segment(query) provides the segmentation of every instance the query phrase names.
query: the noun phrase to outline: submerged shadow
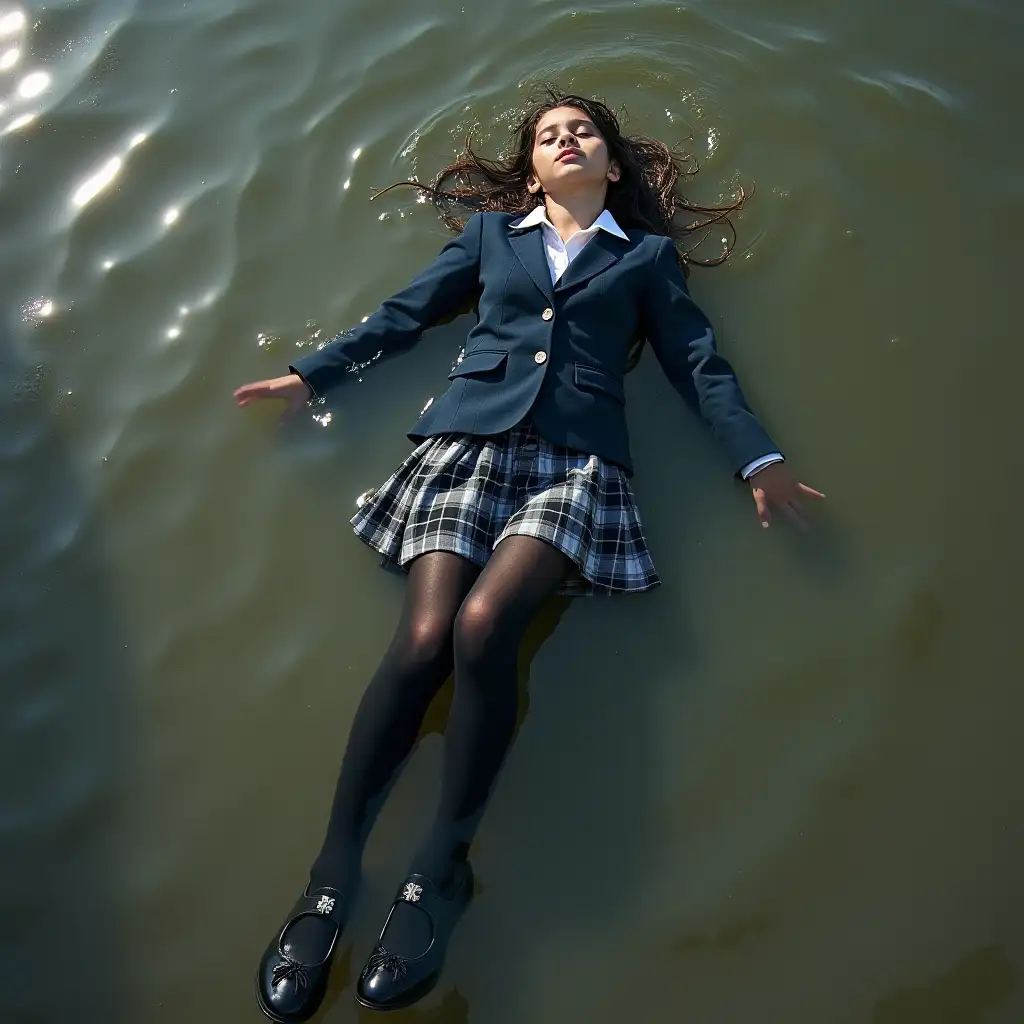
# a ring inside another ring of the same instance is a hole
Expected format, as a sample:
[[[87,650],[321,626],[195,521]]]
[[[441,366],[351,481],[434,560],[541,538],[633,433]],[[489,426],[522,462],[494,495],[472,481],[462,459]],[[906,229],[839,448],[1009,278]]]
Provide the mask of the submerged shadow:
[[[879,1000],[873,1008],[872,1024],[982,1024],[1017,988],[1016,971],[1000,946],[992,945],[972,951],[935,979],[918,987],[908,987]]]
[[[115,1022],[131,1016],[125,1006],[131,986],[117,924],[119,781],[123,776],[127,674],[124,636],[116,614],[94,510],[61,437],[54,398],[42,369],[26,366],[13,345],[23,325],[9,321],[0,342],[0,616],[0,700],[4,708],[0,754],[0,835],[2,839],[0,977],[5,1022]],[[5,309],[16,308],[7,295]]]
[[[522,652],[533,662],[529,687],[530,716],[523,724],[481,832],[473,863],[486,890],[466,924],[461,961],[453,962],[451,980],[459,982],[484,1020],[520,1020],[528,1008],[516,1002],[513,978],[536,976],[551,949],[572,945],[575,936],[610,933],[617,921],[630,914],[656,844],[658,781],[656,717],[661,685],[648,655],[662,642],[660,618],[650,615],[654,594],[605,598],[579,598],[537,628],[543,643],[558,624],[558,635],[542,648]]]

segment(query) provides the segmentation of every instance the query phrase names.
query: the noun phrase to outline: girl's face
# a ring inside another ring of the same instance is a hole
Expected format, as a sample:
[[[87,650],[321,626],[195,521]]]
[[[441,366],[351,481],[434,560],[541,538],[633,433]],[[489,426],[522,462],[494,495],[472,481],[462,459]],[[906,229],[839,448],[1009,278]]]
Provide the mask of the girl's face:
[[[527,180],[528,191],[536,195],[542,191],[555,197],[590,190],[606,189],[608,182],[618,181],[621,173],[618,165],[610,156],[607,144],[592,121],[584,111],[573,107],[557,107],[543,114],[536,125],[532,155],[533,172]]]

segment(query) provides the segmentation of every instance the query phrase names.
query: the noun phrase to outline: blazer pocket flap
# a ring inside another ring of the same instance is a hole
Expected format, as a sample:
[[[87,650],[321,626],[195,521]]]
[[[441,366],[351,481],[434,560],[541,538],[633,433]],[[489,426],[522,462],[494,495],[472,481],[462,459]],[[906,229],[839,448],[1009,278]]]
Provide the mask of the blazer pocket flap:
[[[449,380],[469,375],[497,370],[507,361],[508,351],[496,350],[480,350],[464,355],[461,361],[448,375]]]
[[[582,389],[602,391],[621,403],[625,402],[624,386],[621,378],[596,368],[583,365],[575,364],[575,384]]]

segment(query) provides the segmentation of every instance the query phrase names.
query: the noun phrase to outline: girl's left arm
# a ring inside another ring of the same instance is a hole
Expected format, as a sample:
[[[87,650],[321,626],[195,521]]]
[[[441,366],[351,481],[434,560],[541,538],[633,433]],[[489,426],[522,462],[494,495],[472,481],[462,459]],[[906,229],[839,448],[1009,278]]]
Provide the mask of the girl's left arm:
[[[735,473],[750,482],[761,524],[767,527],[771,520],[769,505],[776,505],[792,518],[800,519],[799,498],[824,496],[798,481],[783,464],[783,456],[749,407],[730,363],[718,352],[711,323],[690,296],[671,238],[661,238],[647,292],[644,326],[656,356],[671,383],[689,405],[701,415],[724,446]]]
[[[662,238],[648,288],[645,326],[654,352],[669,380],[687,403],[705,419],[716,437],[725,447],[734,470],[738,475],[751,464],[773,455],[781,459],[778,448],[750,410],[731,365],[717,350],[713,329],[706,316],[691,298],[671,238]]]

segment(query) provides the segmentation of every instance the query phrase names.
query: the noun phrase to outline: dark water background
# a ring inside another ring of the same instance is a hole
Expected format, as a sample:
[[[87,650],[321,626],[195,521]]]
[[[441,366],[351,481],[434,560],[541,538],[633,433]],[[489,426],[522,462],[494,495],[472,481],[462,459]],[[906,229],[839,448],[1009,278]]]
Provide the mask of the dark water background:
[[[627,107],[634,128],[692,145],[704,165],[693,194],[709,201],[755,183],[732,264],[692,278],[756,407],[804,477],[830,495],[819,530],[809,541],[757,529],[752,504],[648,357],[627,383],[639,498],[664,586],[651,597],[576,604],[539,622],[523,656],[529,709],[474,854],[483,890],[455,940],[443,985],[401,1021],[437,1024],[669,1024],[1019,1024],[1024,1018],[1022,631],[1020,340],[1016,310],[1024,204],[1020,113],[1024,8],[1009,0],[596,2],[591,4],[236,0],[94,0],[22,7],[0,0],[0,687],[3,709],[0,749],[0,1017],[5,1022],[256,1022],[250,975],[315,853],[349,720],[397,617],[403,589],[347,531],[355,496],[382,479],[409,448],[402,432],[443,381],[467,325],[444,327],[287,432],[265,411],[235,411],[232,387],[281,372],[296,349],[356,322],[432,257],[445,238],[429,209],[396,192],[370,205],[371,190],[412,174],[429,177],[474,124],[493,150],[528,82],[545,76]],[[357,1021],[350,985],[437,792],[440,741],[428,736],[370,843],[367,889],[321,1019]]]

